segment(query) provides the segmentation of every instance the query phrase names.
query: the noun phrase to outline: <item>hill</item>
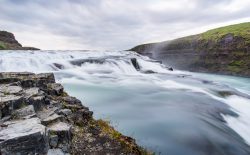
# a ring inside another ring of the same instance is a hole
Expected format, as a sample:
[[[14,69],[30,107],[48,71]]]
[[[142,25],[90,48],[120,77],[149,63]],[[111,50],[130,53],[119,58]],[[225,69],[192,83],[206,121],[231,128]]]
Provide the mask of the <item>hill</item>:
[[[161,60],[166,64],[174,67],[178,69],[200,72],[205,72],[234,75],[250,77],[250,22],[246,23],[242,23],[218,28],[210,30],[200,34],[185,37],[163,42],[139,45],[129,50],[135,51],[139,53],[144,55],[148,55],[153,58]]]
[[[32,47],[24,47],[16,40],[14,35],[12,33],[5,31],[0,31],[0,50],[39,50],[39,49]]]

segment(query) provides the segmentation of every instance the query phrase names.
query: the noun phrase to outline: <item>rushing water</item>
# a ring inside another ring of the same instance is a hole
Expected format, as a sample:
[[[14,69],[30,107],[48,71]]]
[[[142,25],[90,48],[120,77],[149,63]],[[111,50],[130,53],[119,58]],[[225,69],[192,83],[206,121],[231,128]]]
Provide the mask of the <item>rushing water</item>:
[[[39,73],[42,72],[54,72],[58,82],[62,83],[69,94],[82,100],[83,104],[89,107],[94,113],[94,117],[110,120],[115,127],[124,134],[134,137],[140,145],[142,145],[157,153],[173,155],[250,155],[250,79],[237,77],[195,73],[180,71],[169,71],[165,66],[146,57],[138,55],[132,52],[124,51],[119,52],[89,51],[2,51],[0,57],[0,71],[27,71]],[[140,66],[141,70],[137,71],[131,63],[131,58],[136,58]],[[143,72],[150,70],[157,73],[147,74]]]

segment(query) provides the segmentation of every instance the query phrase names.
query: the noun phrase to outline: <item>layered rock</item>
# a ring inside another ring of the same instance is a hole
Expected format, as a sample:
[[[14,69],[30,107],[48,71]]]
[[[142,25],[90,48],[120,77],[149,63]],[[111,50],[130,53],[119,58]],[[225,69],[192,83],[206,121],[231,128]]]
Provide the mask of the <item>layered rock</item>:
[[[205,72],[235,75],[250,77],[250,23],[243,23],[241,24],[233,25],[215,29],[200,34],[163,42],[157,43],[153,43],[140,45],[133,48],[131,50],[150,57],[155,59],[162,60],[166,64],[175,68],[185,70],[201,72]]]
[[[94,120],[92,116],[93,113],[86,107],[82,105],[81,101],[73,97],[67,95],[60,84],[56,83],[52,73],[43,74],[23,73],[0,73],[0,154],[4,155],[15,154],[21,155],[30,154],[46,154],[50,155],[55,154],[116,154],[148,154],[144,150],[139,147],[132,138],[124,136],[108,125],[105,121],[99,120]]]
[[[14,34],[11,33],[6,31],[0,31],[0,50],[39,50],[39,49],[32,47],[23,47],[15,38]]]

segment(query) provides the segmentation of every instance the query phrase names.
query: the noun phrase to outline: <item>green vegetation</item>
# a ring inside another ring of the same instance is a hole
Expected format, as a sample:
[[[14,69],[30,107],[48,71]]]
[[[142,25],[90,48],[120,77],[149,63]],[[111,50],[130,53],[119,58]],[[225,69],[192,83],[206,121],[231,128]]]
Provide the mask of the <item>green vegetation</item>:
[[[250,22],[246,23],[242,23],[234,25],[231,25],[214,29],[208,31],[201,34],[201,39],[208,40],[216,40],[216,41],[220,39],[226,35],[228,34],[232,34],[234,36],[238,36],[243,38],[246,39],[247,42],[250,42]]]
[[[0,40],[0,50],[2,50],[6,49],[6,45],[2,42]]]

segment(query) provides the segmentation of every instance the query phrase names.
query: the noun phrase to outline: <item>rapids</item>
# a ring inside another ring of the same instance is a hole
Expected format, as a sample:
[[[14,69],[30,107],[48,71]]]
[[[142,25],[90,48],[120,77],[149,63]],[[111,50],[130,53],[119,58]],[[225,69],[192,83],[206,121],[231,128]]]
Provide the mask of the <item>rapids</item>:
[[[98,119],[106,119],[111,121],[112,125],[124,134],[134,137],[139,144],[159,154],[182,155],[250,155],[250,79],[246,78],[189,72],[177,70],[169,71],[167,67],[162,64],[147,57],[139,55],[129,51],[1,51],[0,60],[0,72],[15,72],[26,71],[38,73],[45,72],[54,72],[57,82],[61,82],[69,94],[78,98],[94,112],[94,117]],[[135,69],[130,59],[135,57],[140,67],[139,71]]]

